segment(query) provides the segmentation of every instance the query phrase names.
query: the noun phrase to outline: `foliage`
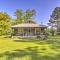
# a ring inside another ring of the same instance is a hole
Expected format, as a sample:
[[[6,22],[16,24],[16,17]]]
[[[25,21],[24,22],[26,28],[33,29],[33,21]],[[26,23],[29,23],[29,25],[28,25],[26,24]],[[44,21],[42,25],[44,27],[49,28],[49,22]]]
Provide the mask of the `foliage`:
[[[60,7],[56,7],[53,11],[50,17],[50,21],[49,19],[50,25],[52,23],[51,27],[52,25],[52,27],[56,27],[58,32],[60,32]],[[53,26],[53,25],[54,25],[55,26]]]
[[[51,18],[53,18],[54,20],[58,20],[56,19],[60,18],[60,7],[56,7],[52,13]]]
[[[11,24],[10,21],[10,16],[5,12],[0,12],[0,35],[8,33],[10,29]]]
[[[16,23],[16,19],[11,19],[11,25],[15,25]]]
[[[26,12],[26,20],[31,19],[34,15],[35,17],[36,12],[33,8],[33,10],[27,9]]]
[[[55,30],[53,29],[50,30],[52,36],[54,36],[55,32]]]
[[[15,13],[16,18],[17,16],[16,23],[22,23],[23,17],[22,18],[23,14],[23,11],[21,9],[17,9]]]
[[[53,23],[57,23],[55,21],[57,21],[58,23],[58,21],[60,18],[60,7],[56,7],[53,11],[50,17],[50,18],[49,22]]]
[[[36,13],[34,9],[30,10],[31,9],[27,9],[24,13],[24,11],[20,9],[17,9],[15,13],[15,16],[17,17],[16,20],[17,25],[19,23],[21,23],[27,20],[32,19],[35,15]]]

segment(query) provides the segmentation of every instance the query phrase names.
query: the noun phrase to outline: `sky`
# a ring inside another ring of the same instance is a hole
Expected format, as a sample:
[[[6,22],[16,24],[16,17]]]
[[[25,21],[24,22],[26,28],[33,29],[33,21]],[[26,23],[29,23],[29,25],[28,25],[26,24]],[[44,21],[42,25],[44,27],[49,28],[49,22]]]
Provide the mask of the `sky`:
[[[60,0],[0,0],[0,11],[4,11],[8,13],[8,14],[14,18],[15,18],[14,13],[16,10],[17,9],[21,9],[25,11],[25,10],[30,9],[35,9],[36,11],[35,21],[40,24],[40,23],[47,24],[49,19],[50,19],[50,15],[51,15],[53,10],[54,10],[55,7],[59,7],[60,5]]]

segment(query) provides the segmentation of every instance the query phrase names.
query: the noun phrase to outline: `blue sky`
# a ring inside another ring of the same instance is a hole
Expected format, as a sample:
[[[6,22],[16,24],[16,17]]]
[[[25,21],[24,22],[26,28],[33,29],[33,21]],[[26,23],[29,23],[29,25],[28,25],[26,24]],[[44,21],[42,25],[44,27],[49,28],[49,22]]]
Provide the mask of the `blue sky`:
[[[14,11],[15,13],[16,9],[20,9],[24,10],[29,9],[35,9],[36,11],[36,15],[35,19],[37,22],[38,23],[39,23],[43,22],[43,24],[47,24],[51,14],[55,7],[60,6],[60,0],[0,0],[0,11],[4,11],[8,12],[8,14],[14,17]]]

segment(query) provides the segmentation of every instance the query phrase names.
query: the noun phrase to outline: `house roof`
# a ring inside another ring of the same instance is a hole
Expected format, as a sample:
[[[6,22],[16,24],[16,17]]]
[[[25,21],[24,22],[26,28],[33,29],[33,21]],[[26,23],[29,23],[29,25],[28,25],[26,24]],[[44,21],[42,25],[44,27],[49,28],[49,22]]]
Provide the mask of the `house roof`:
[[[12,28],[14,28],[21,27],[19,28],[24,27],[41,27],[46,28],[48,26],[38,24],[32,23],[23,23],[16,25],[12,26]]]

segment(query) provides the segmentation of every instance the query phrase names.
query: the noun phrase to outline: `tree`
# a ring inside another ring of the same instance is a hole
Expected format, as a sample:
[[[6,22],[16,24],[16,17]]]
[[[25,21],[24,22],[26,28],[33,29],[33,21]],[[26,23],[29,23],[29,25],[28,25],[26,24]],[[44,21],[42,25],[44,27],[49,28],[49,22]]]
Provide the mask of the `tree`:
[[[11,19],[11,25],[16,25],[16,19]]]
[[[24,11],[20,9],[17,9],[15,13],[15,15],[17,18],[16,17],[16,22],[17,24],[22,23],[27,20],[32,19],[35,15],[36,13],[34,9],[30,10],[31,9],[27,9],[24,13]]]
[[[52,13],[51,18],[54,18],[52,19],[56,20],[60,18],[60,7],[56,7]]]
[[[28,9],[27,8],[26,13],[25,17],[26,15],[26,20],[33,18],[36,14],[36,12],[33,8],[33,10]]]
[[[23,10],[19,9],[17,9],[15,13],[16,19],[16,23],[22,23],[23,21]]]
[[[52,13],[52,16],[51,14],[49,22],[53,24],[57,29],[57,32],[60,32],[60,7],[56,7]]]
[[[10,29],[11,25],[10,20],[10,16],[5,12],[0,12],[0,35],[8,33]]]

